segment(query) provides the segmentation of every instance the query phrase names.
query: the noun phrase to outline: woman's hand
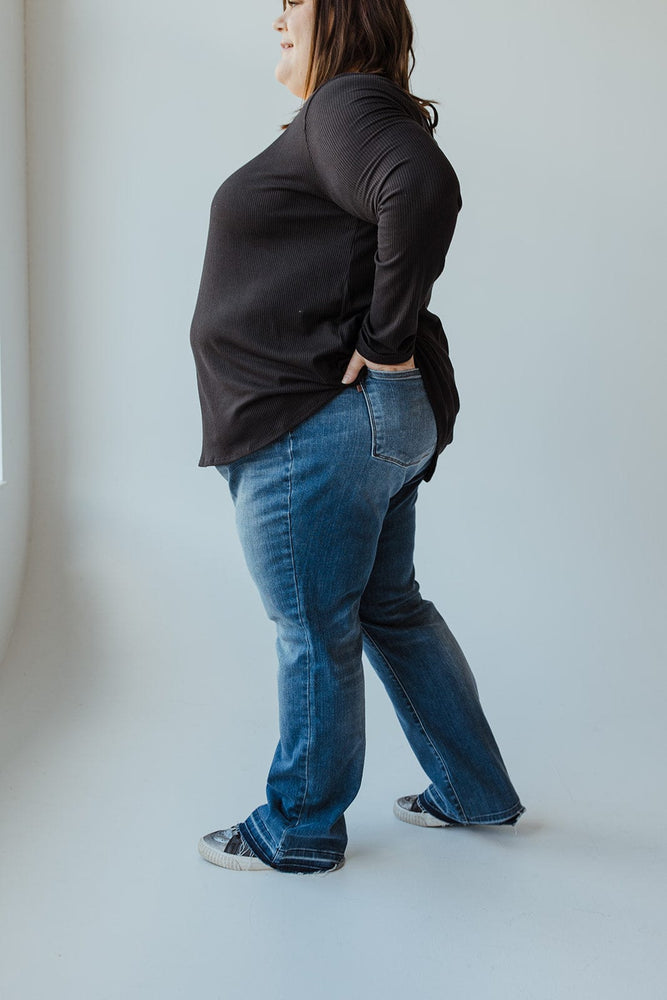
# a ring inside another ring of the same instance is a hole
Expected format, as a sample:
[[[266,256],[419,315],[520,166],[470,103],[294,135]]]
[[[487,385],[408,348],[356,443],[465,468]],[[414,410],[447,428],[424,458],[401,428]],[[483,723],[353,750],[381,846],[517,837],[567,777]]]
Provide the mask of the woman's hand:
[[[371,369],[386,371],[399,371],[404,369],[415,368],[414,355],[407,361],[398,365],[379,365],[366,360],[356,349],[349,362],[345,373],[342,380],[343,383],[351,383],[356,379],[362,367],[366,366]]]

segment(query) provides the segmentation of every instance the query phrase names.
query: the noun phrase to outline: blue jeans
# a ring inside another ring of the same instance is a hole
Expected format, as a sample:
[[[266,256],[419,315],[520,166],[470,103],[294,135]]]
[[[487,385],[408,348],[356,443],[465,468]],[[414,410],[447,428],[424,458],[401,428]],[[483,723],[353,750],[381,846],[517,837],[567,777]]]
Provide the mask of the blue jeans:
[[[467,824],[513,823],[524,812],[479,701],[477,685],[462,650],[433,603],[422,597],[414,573],[415,506],[419,484],[436,444],[436,424],[419,369],[383,370],[365,369],[357,381],[292,430],[253,453],[216,468],[227,481],[235,508],[236,524],[248,568],[276,630],[280,736],[268,775],[265,802],[238,824],[243,837],[261,859],[276,870],[313,873],[331,868],[343,857],[347,842],[344,812],[360,789],[365,751],[365,705],[362,650],[385,686],[412,750],[432,783],[421,793],[419,802],[434,815]]]

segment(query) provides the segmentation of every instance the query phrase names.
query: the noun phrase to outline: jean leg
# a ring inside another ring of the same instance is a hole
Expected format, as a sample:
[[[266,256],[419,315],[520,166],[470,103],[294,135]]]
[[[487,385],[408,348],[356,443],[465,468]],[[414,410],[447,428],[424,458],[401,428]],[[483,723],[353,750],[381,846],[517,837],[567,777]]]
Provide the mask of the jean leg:
[[[259,454],[227,467],[228,481],[235,504],[237,526],[246,561],[267,613],[276,625],[280,738],[267,777],[266,801],[238,825],[243,836],[263,861],[280,870],[306,872],[330,868],[343,857],[347,839],[344,811],[360,789],[365,751],[365,705],[359,601],[370,573],[393,478],[402,476],[401,470],[378,463],[370,457],[370,433],[365,406],[359,393],[351,392]]]
[[[385,687],[413,751],[432,783],[421,795],[422,804],[435,814],[465,824],[499,823],[524,813],[481,705],[476,681],[460,646],[434,604],[421,596],[414,568],[415,509],[419,480],[408,483],[392,498],[381,531],[374,565],[359,606],[365,654]]]

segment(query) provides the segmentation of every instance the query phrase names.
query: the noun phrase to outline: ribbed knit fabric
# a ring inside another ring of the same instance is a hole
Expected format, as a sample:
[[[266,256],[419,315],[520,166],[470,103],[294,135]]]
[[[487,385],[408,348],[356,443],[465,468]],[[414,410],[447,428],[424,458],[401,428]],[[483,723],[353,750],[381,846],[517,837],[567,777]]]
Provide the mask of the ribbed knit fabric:
[[[436,453],[423,479],[430,480],[441,450],[451,441],[459,403],[447,340],[440,319],[427,309],[434,282],[442,272],[462,201],[457,175],[404,90],[388,78],[368,73],[341,73],[317,87],[276,141],[226,179],[213,197],[201,280],[190,333],[202,413],[203,443],[199,466],[226,464],[263,447],[296,426],[346,388],[341,380],[355,347],[369,362],[398,365],[414,355],[439,426]]]

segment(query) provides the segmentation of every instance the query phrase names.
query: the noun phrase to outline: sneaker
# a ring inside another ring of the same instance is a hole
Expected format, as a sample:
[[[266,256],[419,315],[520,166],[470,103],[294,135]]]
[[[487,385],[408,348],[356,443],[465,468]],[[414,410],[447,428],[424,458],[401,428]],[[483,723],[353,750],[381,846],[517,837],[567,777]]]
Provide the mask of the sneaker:
[[[236,823],[229,828],[211,833],[202,837],[199,842],[199,852],[204,859],[219,866],[236,870],[255,870],[270,869],[271,866],[261,861],[243,839]],[[319,871],[293,873],[308,875],[324,875],[342,868],[345,862],[344,857],[331,868]]]
[[[457,825],[463,825],[454,820],[442,820],[426,810],[417,802],[418,794],[400,797],[395,801],[393,809],[394,814],[398,819],[411,824],[426,827],[443,827]]]
[[[262,861],[251,849],[242,838],[237,825],[233,825],[232,827],[214,832],[204,836],[200,839],[198,847],[199,852],[204,859],[219,866],[236,870],[252,870],[271,869],[269,865]]]
[[[419,795],[409,795],[398,798],[395,802],[393,809],[394,815],[402,821],[415,825],[426,827],[443,827],[459,825],[465,825],[456,820],[449,818],[442,820],[424,809],[417,801]],[[508,825],[515,826],[520,814],[496,824],[483,824],[486,825]],[[468,824],[472,825],[483,825],[481,824]]]

